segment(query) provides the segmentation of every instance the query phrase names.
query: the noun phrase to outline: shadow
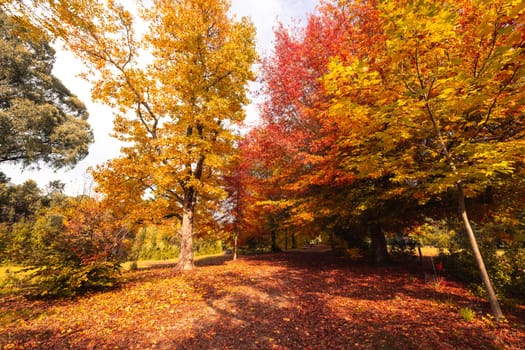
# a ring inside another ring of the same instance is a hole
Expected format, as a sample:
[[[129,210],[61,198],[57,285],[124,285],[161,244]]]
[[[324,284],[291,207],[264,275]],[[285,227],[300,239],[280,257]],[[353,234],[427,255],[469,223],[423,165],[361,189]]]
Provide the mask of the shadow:
[[[231,254],[220,254],[222,255],[202,256],[203,257],[198,256],[194,258],[194,265],[198,267],[200,266],[204,266],[219,265],[223,264],[227,261],[232,260]],[[140,267],[135,270],[162,269],[160,268],[172,268],[176,266],[177,262],[166,260],[167,261],[148,262],[146,266]]]
[[[194,262],[195,266],[199,267],[221,265],[227,262],[232,260],[232,255],[230,254],[225,254],[221,255],[217,255],[215,256],[203,257],[201,258],[197,257]]]
[[[41,330],[18,330],[13,332],[0,334],[0,347],[3,349],[37,349],[41,348],[41,344],[45,342],[50,338],[53,337],[54,333],[51,329],[45,329]],[[52,347],[52,349],[57,349],[56,347]]]
[[[489,328],[478,316],[473,322],[465,322],[457,312],[464,305],[472,308],[480,301],[464,293],[463,289],[448,285],[439,290],[424,281],[420,268],[409,270],[401,265],[385,267],[370,266],[364,262],[345,259],[330,252],[294,251],[282,253],[243,257],[236,261],[230,261],[229,255],[202,259],[203,266],[192,271],[180,273],[170,268],[136,271],[136,280],[126,284],[114,295],[99,295],[77,301],[82,306],[75,314],[71,308],[61,308],[51,316],[6,328],[0,325],[0,348],[6,347],[13,340],[24,342],[35,341],[30,345],[17,347],[40,349],[102,349],[107,348],[136,349],[385,349],[518,349],[525,341],[525,331],[508,327]]]
[[[327,253],[289,252],[262,256],[244,258],[242,263],[247,264],[248,270],[232,270],[221,276],[220,283],[212,283],[205,279],[191,279],[192,287],[204,292],[204,301],[214,316],[192,324],[193,333],[185,338],[166,342],[163,346],[181,349],[413,349],[493,349],[497,347],[496,340],[481,327],[475,327],[460,320],[454,308],[443,307],[444,311],[438,315],[433,315],[434,307],[414,309],[415,299],[431,299],[438,295],[414,279],[417,289],[405,288],[407,274],[393,269],[367,266],[363,264],[349,262]],[[223,285],[235,287],[226,290]]]
[[[50,310],[57,302],[54,300],[34,299],[28,298],[21,293],[20,293],[10,295],[0,296],[0,325],[8,325],[11,323],[26,322],[40,317]]]

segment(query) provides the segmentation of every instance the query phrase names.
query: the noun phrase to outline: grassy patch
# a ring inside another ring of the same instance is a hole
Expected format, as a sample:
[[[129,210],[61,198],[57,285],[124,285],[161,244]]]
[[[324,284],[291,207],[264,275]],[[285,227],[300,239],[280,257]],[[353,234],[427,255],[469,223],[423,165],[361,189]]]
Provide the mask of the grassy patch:
[[[125,271],[129,271],[135,269],[145,269],[161,267],[168,267],[176,265],[178,261],[178,257],[173,259],[159,260],[147,260],[129,261],[122,264],[122,269]],[[195,257],[194,261],[198,265],[199,263],[203,263],[206,265],[207,260],[211,260],[215,258],[225,257],[225,253],[217,253],[219,254],[204,255]]]
[[[460,315],[465,321],[470,322],[475,318],[475,311],[467,307],[459,309],[459,313]]]
[[[0,268],[0,294],[5,294],[9,293],[18,288],[19,281],[23,274],[19,272],[23,270],[23,267],[11,265],[2,265]]]

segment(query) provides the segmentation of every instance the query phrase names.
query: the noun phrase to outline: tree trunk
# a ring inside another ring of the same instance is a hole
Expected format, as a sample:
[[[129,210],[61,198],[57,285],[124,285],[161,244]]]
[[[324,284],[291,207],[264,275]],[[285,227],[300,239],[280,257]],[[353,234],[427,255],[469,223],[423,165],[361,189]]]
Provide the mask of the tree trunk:
[[[182,225],[180,233],[180,253],[178,262],[176,267],[178,270],[185,271],[193,269],[194,267],[193,240],[194,209],[192,205],[190,204],[184,206],[182,220]]]
[[[465,196],[462,181],[460,180],[455,184],[458,192],[458,208],[466,230],[470,243],[472,249],[485,287],[491,308],[491,312],[498,322],[503,316],[499,303],[488,274],[482,257],[478,247],[476,239],[467,214],[465,202]],[[426,101],[426,108],[444,154],[445,155],[451,169],[455,175],[458,175],[457,168],[445,142],[428,101],[430,95],[430,91],[425,97]]]
[[[234,234],[234,242],[233,255],[233,259],[234,261],[237,260],[238,243],[238,234]]]
[[[291,241],[292,246],[292,250],[293,249],[297,248],[297,241],[295,235],[295,233],[294,233],[290,235],[292,236],[291,237],[292,243]]]
[[[371,236],[373,253],[374,255],[374,262],[377,264],[384,264],[389,260],[388,255],[385,235],[381,228],[381,226],[377,224],[373,224],[369,229]]]
[[[277,236],[274,228],[273,230],[272,228],[271,233],[271,252],[279,252],[282,250],[278,247],[277,242]]]
[[[494,290],[486,269],[484,262],[479,250],[475,236],[466,212],[465,197],[462,181],[460,180],[455,184],[458,192],[458,201],[459,209],[474,255],[480,271],[481,277],[485,286],[491,308],[491,312],[498,322],[503,316],[501,309]],[[431,93],[433,81],[428,89],[428,93],[424,94],[425,104],[426,110],[431,121],[436,135],[438,139],[441,148],[453,173],[458,176],[458,171],[454,161],[449,151],[431,107],[429,101]],[[427,89],[417,67],[420,84],[423,90]]]
[[[470,243],[472,249],[479,269],[482,280],[485,286],[492,313],[496,320],[499,321],[503,316],[497,297],[488,274],[482,257],[472,228],[466,211],[465,198],[464,191],[461,182],[458,182],[457,186],[458,194],[458,201],[460,214],[462,218]]]

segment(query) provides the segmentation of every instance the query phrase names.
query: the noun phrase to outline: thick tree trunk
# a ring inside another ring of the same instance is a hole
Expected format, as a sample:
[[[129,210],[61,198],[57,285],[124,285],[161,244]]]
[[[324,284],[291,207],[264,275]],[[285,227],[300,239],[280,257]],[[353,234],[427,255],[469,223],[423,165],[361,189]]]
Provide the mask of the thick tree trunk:
[[[184,207],[182,219],[182,225],[180,233],[180,253],[178,262],[176,268],[182,271],[190,270],[194,268],[193,240],[194,209],[192,205],[185,205]]]
[[[277,236],[274,228],[273,230],[272,228],[271,233],[271,252],[279,252],[282,250],[278,247],[277,242]]]
[[[478,246],[477,242],[467,214],[465,202],[465,197],[462,184],[458,182],[457,186],[458,192],[458,201],[460,214],[464,224],[470,243],[472,249],[479,269],[482,280],[485,286],[492,313],[496,320],[499,321],[503,316],[503,314],[489,276]]]
[[[380,226],[375,224],[369,227],[372,243],[372,248],[374,256],[374,262],[377,264],[384,264],[389,260],[388,255],[385,235]]]

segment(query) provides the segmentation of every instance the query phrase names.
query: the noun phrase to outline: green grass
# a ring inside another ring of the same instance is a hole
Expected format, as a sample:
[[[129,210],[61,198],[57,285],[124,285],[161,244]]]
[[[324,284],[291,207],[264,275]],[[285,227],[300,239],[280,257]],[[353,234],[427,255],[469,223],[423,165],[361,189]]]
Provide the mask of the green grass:
[[[174,259],[158,260],[142,260],[136,261],[136,269],[146,269],[154,267],[168,266],[177,264],[179,258],[172,258]],[[197,263],[204,260],[212,258],[224,256],[224,253],[218,253],[216,254],[196,256],[194,260]],[[125,271],[129,271],[135,262],[133,261],[129,261],[122,264],[122,269]]]
[[[440,253],[440,249],[436,247],[428,246],[423,246],[422,248],[421,246],[422,255],[431,257],[429,256],[435,257],[439,255]],[[499,256],[503,255],[505,252],[505,250],[503,249],[498,249],[496,253]],[[443,249],[444,254],[445,253],[449,253],[447,249]]]
[[[0,267],[0,286],[4,283],[11,277],[13,273],[17,272],[23,269],[24,268],[19,266],[13,265],[3,265],[1,266]]]
[[[440,251],[439,252],[439,248],[428,246],[424,246],[420,248],[423,256],[430,256],[434,257],[439,255]]]
[[[16,272],[23,270],[23,267],[14,265],[2,265],[0,268],[0,295],[8,294],[18,289],[17,282],[22,276]]]

